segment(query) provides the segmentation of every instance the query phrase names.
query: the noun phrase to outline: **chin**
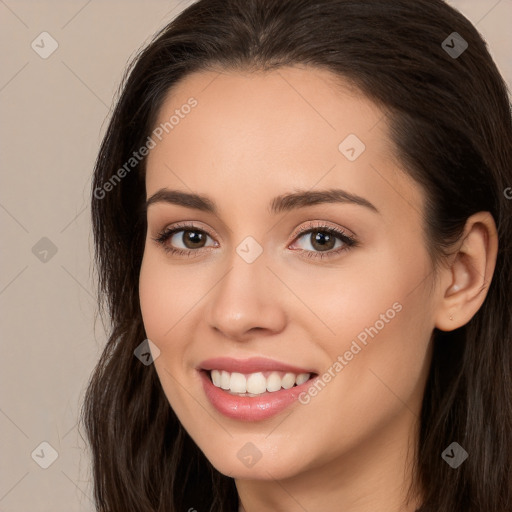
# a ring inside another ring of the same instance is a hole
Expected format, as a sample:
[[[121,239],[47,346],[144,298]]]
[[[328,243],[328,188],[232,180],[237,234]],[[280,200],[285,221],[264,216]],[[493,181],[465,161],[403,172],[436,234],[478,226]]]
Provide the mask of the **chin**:
[[[301,471],[297,455],[296,444],[294,449],[295,457],[289,459],[277,446],[256,448],[256,444],[244,439],[239,441],[233,438],[230,446],[223,445],[222,449],[213,451],[207,450],[203,452],[213,466],[221,473],[234,479],[267,480],[286,479],[294,476]]]

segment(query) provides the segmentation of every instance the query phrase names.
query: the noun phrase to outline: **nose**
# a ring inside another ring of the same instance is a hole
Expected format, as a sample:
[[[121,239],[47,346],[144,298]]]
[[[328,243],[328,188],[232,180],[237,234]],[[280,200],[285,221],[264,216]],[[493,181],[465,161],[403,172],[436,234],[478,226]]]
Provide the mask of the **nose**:
[[[263,254],[252,263],[247,263],[234,251],[228,269],[210,294],[206,314],[206,319],[210,327],[227,338],[237,341],[247,341],[256,335],[265,336],[279,333],[285,328],[286,320],[284,289],[282,285],[271,270],[267,266],[268,262]]]

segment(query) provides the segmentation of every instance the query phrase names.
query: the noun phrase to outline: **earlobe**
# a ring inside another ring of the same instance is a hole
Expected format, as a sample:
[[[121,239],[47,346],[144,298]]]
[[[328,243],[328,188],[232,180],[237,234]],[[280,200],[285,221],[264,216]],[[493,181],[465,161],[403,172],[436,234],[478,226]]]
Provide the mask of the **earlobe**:
[[[444,289],[440,289],[440,303],[437,310],[435,326],[441,331],[451,331],[467,324],[477,312],[484,301],[490,285],[495,267],[498,247],[497,232],[493,216],[488,212],[478,212],[467,220],[463,236],[456,252],[452,257],[452,263],[445,271],[447,275],[444,281],[449,283]]]

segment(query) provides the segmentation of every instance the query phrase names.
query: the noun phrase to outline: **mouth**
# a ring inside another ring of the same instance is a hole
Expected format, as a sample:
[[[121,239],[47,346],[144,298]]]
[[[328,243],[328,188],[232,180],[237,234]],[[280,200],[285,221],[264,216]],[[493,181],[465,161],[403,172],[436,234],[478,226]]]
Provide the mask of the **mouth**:
[[[301,368],[289,365],[272,360],[260,358],[254,358],[246,360],[236,360],[229,358],[217,358],[203,362],[197,369],[201,376],[205,393],[210,402],[219,412],[228,417],[239,420],[254,421],[265,419],[277,414],[287,407],[296,402],[300,394],[318,377],[318,373],[308,368]]]
[[[213,369],[215,370],[204,370],[214,386],[228,392],[230,394],[238,396],[255,397],[260,396],[266,393],[274,393],[283,389],[287,390],[303,384],[317,374],[305,373],[300,373],[296,374],[291,372],[277,371],[262,371],[246,374],[235,372],[230,372],[223,370]]]

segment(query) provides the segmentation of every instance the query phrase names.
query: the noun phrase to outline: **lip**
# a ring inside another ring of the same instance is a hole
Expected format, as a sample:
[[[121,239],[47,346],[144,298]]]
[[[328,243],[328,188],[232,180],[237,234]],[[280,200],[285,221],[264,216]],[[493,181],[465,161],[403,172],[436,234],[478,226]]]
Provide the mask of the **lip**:
[[[311,369],[301,368],[267,358],[255,357],[243,360],[224,357],[220,357],[204,360],[198,367],[199,370],[223,370],[231,373],[236,372],[246,374],[267,371],[275,371],[288,372],[297,374],[304,373],[316,374],[317,372]]]
[[[198,369],[206,396],[215,409],[226,417],[242,421],[260,421],[273,417],[296,402],[300,394],[310,386],[318,376],[317,372],[285,364],[272,360],[261,358],[253,358],[246,360],[237,360],[229,358],[216,358],[203,361]],[[298,386],[273,392],[266,392],[257,397],[248,397],[233,395],[213,384],[208,373],[212,368],[231,372],[252,373],[259,371],[282,371],[294,373],[306,373],[315,374],[309,380]]]

